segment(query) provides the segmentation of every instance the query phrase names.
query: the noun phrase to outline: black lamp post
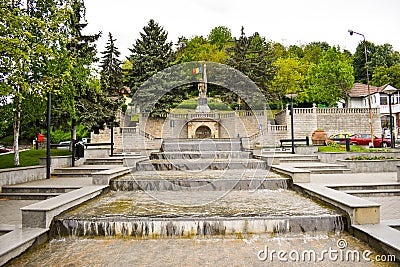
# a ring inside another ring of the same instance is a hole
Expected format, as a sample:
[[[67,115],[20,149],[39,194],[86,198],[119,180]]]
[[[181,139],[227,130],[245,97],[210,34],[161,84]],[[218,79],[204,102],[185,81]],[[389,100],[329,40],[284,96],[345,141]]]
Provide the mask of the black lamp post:
[[[292,149],[291,153],[294,154],[295,154],[294,145],[294,118],[293,103],[293,99],[298,95],[294,93],[290,93],[292,94],[287,94],[286,97],[290,98],[291,102],[290,101],[290,106],[291,124],[291,139],[292,143],[291,145]]]
[[[52,93],[48,92],[47,111],[47,134],[46,153],[46,179],[50,179],[51,177],[51,162],[50,151],[51,137],[50,133],[51,127],[51,94]]]
[[[398,91],[397,89],[389,85],[382,91],[387,94],[388,94],[389,98],[389,115],[390,125],[389,123],[390,130],[390,134],[391,148],[394,148],[395,146],[395,139],[393,133],[393,126],[392,109],[392,105],[391,98],[394,93]]]
[[[366,40],[365,36],[363,34],[356,32],[352,30],[348,30],[348,31],[352,37],[353,34],[356,34],[362,36],[364,41],[363,40],[364,48],[365,59],[366,73],[367,83],[368,93],[368,97],[369,113],[369,117],[370,131],[372,147],[373,147],[374,139],[373,127],[372,122],[373,118],[372,111],[371,103],[370,84],[369,79],[368,60],[367,53]]]

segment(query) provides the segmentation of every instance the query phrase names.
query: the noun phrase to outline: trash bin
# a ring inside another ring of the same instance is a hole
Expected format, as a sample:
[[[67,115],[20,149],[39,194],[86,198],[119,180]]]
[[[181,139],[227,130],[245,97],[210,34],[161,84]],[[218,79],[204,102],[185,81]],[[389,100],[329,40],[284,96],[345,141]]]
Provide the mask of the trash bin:
[[[84,156],[84,145],[80,143],[77,143],[75,146],[75,158],[83,158]]]

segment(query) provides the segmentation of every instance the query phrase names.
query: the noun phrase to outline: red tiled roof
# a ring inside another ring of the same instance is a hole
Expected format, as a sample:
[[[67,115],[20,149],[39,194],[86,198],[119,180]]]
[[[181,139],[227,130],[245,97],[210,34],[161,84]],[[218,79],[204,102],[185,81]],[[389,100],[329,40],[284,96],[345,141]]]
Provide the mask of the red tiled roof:
[[[355,83],[353,86],[353,87],[349,93],[349,96],[352,97],[363,97],[368,96],[368,86],[365,84],[359,83]],[[374,86],[370,85],[370,93],[371,95],[375,93],[382,92],[383,89],[386,88],[387,85],[386,85],[379,87]]]

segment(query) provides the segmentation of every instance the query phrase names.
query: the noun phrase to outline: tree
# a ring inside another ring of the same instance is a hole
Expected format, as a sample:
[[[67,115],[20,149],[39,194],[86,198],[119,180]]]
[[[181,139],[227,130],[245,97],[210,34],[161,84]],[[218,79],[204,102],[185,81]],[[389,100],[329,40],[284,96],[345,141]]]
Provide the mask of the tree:
[[[222,63],[226,61],[227,56],[224,50],[220,50],[216,44],[212,44],[203,37],[201,36],[196,36],[189,40],[188,40],[182,53],[180,62],[203,61],[208,61]]]
[[[256,33],[249,37],[245,36],[244,29],[242,26],[241,35],[238,39],[236,37],[234,46],[227,48],[228,57],[227,64],[240,71],[246,75],[255,82],[255,83],[266,96],[270,96],[272,94],[269,90],[270,83],[275,75],[276,67],[272,64],[276,59],[275,51],[274,51],[272,43],[267,43],[263,37]]]
[[[319,64],[312,64],[308,72],[307,77],[308,86],[306,91],[310,100],[316,103],[324,103],[331,106],[335,105],[338,100],[343,99],[347,99],[348,94],[352,87],[354,82],[353,69],[350,62],[339,52],[337,48],[329,48],[324,54]]]
[[[377,86],[382,86],[386,84],[389,84],[397,88],[400,88],[400,64],[397,64],[390,67],[384,67],[384,66],[376,68],[374,74],[372,81],[371,80],[372,85]]]
[[[109,39],[106,45],[106,50],[102,52],[101,73],[100,71],[101,77],[100,79],[101,83],[101,87],[103,92],[110,96],[118,96],[120,93],[120,89],[123,84],[123,77],[122,73],[121,62],[118,58],[120,55],[120,53],[115,45],[116,39],[113,39],[112,35],[113,34],[109,33]]]
[[[64,45],[67,41],[69,29],[65,19],[70,15],[68,1],[62,5],[57,6],[57,8],[48,8],[46,4],[55,4],[50,1],[44,1],[30,2],[24,7],[20,1],[9,1],[1,3],[0,12],[0,51],[2,55],[0,58],[0,95],[3,97],[11,96],[14,113],[13,124],[14,134],[14,165],[19,167],[19,142],[21,122],[21,112],[24,105],[29,105],[29,101],[25,101],[24,97],[33,94],[41,99],[45,99],[48,92],[55,91],[63,84],[65,77],[68,77],[71,67]],[[43,8],[42,12],[37,11]]]
[[[140,34],[141,38],[137,39],[133,46],[130,50],[131,54],[129,58],[132,64],[132,69],[129,75],[130,87],[135,92],[147,79],[156,73],[168,67],[173,60],[172,42],[167,42],[168,34],[158,23],[151,19]]]
[[[231,30],[228,28],[224,26],[220,26],[213,28],[207,38],[210,43],[210,44],[215,45],[217,46],[219,50],[221,50],[225,47],[227,43],[231,42],[232,40]]]
[[[308,62],[308,64],[314,63],[318,65],[320,61],[325,51],[326,51],[330,48],[332,48],[325,42],[314,42],[307,44],[304,48],[303,57],[303,61]]]
[[[302,89],[305,78],[304,71],[298,58],[287,57],[289,58],[279,58],[274,64],[277,68],[277,72],[272,82],[271,90],[274,96],[275,96],[279,99],[281,109],[283,110],[283,100],[286,94],[291,93],[299,93]]]

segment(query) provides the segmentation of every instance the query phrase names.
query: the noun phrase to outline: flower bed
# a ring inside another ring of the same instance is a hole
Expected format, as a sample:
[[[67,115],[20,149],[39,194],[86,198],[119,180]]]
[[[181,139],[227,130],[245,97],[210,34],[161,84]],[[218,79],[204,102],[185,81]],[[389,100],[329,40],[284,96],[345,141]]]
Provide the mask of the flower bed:
[[[362,156],[350,157],[349,157],[344,160],[392,160],[397,159],[392,157],[378,156],[364,156],[360,155]]]

